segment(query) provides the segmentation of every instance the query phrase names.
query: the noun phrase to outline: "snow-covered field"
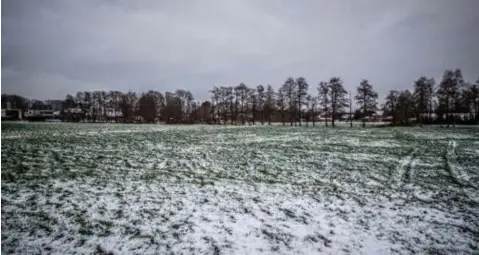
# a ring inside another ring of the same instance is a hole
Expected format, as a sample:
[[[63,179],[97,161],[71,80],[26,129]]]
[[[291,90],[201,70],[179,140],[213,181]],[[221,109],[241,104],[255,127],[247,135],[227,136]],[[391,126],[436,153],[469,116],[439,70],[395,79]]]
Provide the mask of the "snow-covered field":
[[[341,128],[272,126],[188,126],[40,123],[14,124],[2,122],[1,143],[2,210],[1,223],[2,253],[33,254],[47,253],[62,254],[87,254],[96,252],[106,254],[403,254],[417,253],[448,254],[479,254],[479,132],[477,128],[442,129],[438,127],[412,128]]]

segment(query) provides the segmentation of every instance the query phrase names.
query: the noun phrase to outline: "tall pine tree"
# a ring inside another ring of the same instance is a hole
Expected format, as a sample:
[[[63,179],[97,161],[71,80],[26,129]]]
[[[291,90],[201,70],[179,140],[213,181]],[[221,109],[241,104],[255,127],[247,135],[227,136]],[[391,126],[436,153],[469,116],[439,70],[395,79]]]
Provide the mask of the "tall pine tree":
[[[362,115],[362,126],[365,127],[365,125],[366,117],[371,116],[377,109],[377,101],[378,95],[373,89],[372,85],[370,84],[369,84],[368,80],[362,80],[360,84],[357,88],[357,94],[355,98],[357,102],[360,106]]]
[[[344,113],[344,109],[347,105],[347,101],[346,96],[347,92],[344,88],[342,84],[342,80],[338,77],[334,77],[330,79],[329,84],[329,88],[331,103],[332,125],[334,128],[335,124],[335,119],[337,119]]]
[[[454,126],[454,119],[453,114],[456,103],[458,98],[459,92],[459,84],[457,78],[457,73],[451,70],[446,70],[443,75],[442,80],[440,84],[437,92],[439,103],[439,107],[444,110],[446,116],[445,120],[448,128],[452,119],[452,121]]]

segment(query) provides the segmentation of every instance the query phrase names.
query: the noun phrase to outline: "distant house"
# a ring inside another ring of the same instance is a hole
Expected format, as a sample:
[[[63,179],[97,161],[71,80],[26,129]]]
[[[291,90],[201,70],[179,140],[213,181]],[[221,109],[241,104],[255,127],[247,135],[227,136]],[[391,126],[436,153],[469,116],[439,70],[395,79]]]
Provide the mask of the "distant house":
[[[23,115],[21,110],[19,109],[13,108],[11,102],[7,101],[6,103],[6,107],[3,109],[1,109],[1,120],[22,120]]]
[[[30,121],[44,121],[48,119],[52,119],[59,118],[59,114],[57,115],[54,114],[56,113],[52,110],[34,110],[30,109],[25,112],[25,119],[26,119]]]
[[[1,109],[1,120],[22,120],[22,111],[18,109]]]

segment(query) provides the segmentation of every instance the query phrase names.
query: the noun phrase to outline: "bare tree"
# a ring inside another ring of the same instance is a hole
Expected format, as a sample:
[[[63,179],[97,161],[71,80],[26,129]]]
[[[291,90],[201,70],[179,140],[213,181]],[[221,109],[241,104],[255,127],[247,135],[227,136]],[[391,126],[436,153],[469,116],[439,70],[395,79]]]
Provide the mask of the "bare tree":
[[[212,102],[211,106],[212,114],[213,117],[212,118],[215,123],[217,123],[217,117],[219,117],[220,116],[219,111],[220,90],[218,87],[214,86],[210,93],[212,93]],[[215,111],[216,109],[216,113]]]
[[[210,123],[212,119],[211,114],[212,103],[210,101],[206,101],[202,103],[198,110],[200,122],[203,122]]]
[[[315,98],[312,96],[308,94],[305,98],[306,106],[306,126],[309,126],[309,123],[312,119],[313,123],[313,127],[314,125],[314,104]]]
[[[275,108],[275,92],[271,85],[268,85],[267,88],[265,98],[265,112],[268,120],[268,124],[271,125],[271,119],[273,112]]]
[[[85,96],[84,92],[80,91],[76,93],[75,100],[76,105],[81,109],[82,113],[80,114],[79,115],[79,119],[80,121],[84,121],[85,115],[86,112],[88,107],[87,106],[85,102]]]
[[[154,123],[157,115],[157,111],[155,95],[152,91],[147,92],[149,93],[143,93],[140,98],[139,101],[139,115],[148,123]]]
[[[107,94],[109,94],[110,100],[110,109],[109,109],[111,117],[116,123],[120,122],[120,119],[122,119],[122,115],[120,115],[120,113],[122,114],[121,106],[121,102],[123,97],[123,93],[119,91],[111,91]]]
[[[264,113],[265,95],[265,91],[264,86],[260,84],[260,85],[257,86],[257,97],[258,107],[260,112],[260,116],[261,124],[264,125]]]
[[[101,91],[102,104],[101,106],[102,110],[102,114],[103,118],[102,121],[106,121],[107,118],[106,113],[107,109],[107,105],[109,101],[110,100],[109,95],[106,91]]]
[[[191,105],[194,98],[191,92],[187,90],[185,93],[186,107],[186,119],[187,123],[191,123],[190,119],[191,109]]]
[[[322,109],[322,111],[324,114],[326,119],[325,120],[325,125],[328,126],[328,123],[327,118],[329,115],[329,109],[330,99],[329,101],[330,95],[329,90],[329,86],[327,82],[322,81],[322,82],[319,83],[318,92],[319,104]]]
[[[101,91],[94,91],[92,94],[92,107],[91,105],[92,113],[92,118],[93,122],[97,122],[100,121],[101,117],[101,103],[102,105]]]
[[[243,83],[241,83],[234,89],[238,91],[237,92],[239,97],[240,110],[241,116],[241,123],[245,125],[245,121],[244,117],[245,113],[245,109],[248,97],[248,87]]]
[[[227,87],[227,96],[229,107],[230,117],[230,121],[232,125],[234,120],[235,121],[236,121],[235,110],[235,106],[234,102],[235,94],[232,86],[228,86],[230,87]]]
[[[414,91],[413,95],[415,103],[416,115],[421,127],[423,124],[423,114],[428,111],[428,107],[432,99],[433,95],[433,79],[429,79],[423,76],[414,82]]]
[[[135,110],[137,98],[136,93],[134,92],[129,91],[128,93],[122,95],[121,107],[123,115],[123,120],[128,123],[132,123],[134,120],[135,114]]]
[[[164,95],[160,92],[156,91],[151,91],[149,92],[154,99],[155,104],[154,106],[156,114],[156,116],[160,115],[162,108],[166,107],[165,106],[165,99]]]
[[[429,107],[428,112],[428,118],[431,119],[431,114],[434,113],[434,108],[436,104],[437,106],[436,93],[436,83],[434,78],[431,78],[428,83],[431,86],[427,89],[429,89],[429,92],[431,95],[428,107]]]
[[[88,122],[92,121],[92,93],[89,91],[85,91],[84,94],[84,103],[83,108],[84,106],[84,110],[86,113],[86,117]]]
[[[276,102],[277,104],[277,106],[281,113],[281,117],[283,126],[285,125],[285,109],[287,102],[286,98],[286,94],[287,92],[283,89],[285,89],[284,85],[283,87],[279,88]]]
[[[349,115],[350,126],[352,129],[353,125],[352,122],[353,118],[352,111],[352,95],[351,91],[348,92],[349,98],[349,103],[348,101],[349,108],[349,112],[348,116]],[[364,123],[363,126],[364,128]]]
[[[305,98],[307,95],[308,88],[309,86],[305,78],[303,77],[298,77],[295,82],[297,87],[297,111],[299,115],[298,118],[299,122],[299,126],[301,126],[302,114],[302,106],[306,104],[305,99]]]
[[[258,96],[256,93],[256,89],[252,88],[250,89],[248,89],[248,109],[251,109],[252,124],[255,125],[256,116],[257,112],[257,106]],[[248,119],[250,119],[249,117],[249,113],[248,115]]]
[[[194,98],[191,92],[183,89],[177,89],[175,93],[176,97],[179,101],[180,105],[180,120],[178,120],[182,123],[188,123],[189,121],[188,117],[191,111],[191,102]],[[216,95],[220,96],[221,94],[220,93],[216,94]]]
[[[312,119],[312,123],[314,127],[315,126],[316,114],[316,110],[318,102],[318,98],[310,95],[309,98],[310,111],[310,115]]]
[[[292,77],[288,77],[282,87],[282,91],[286,93],[286,98],[288,106],[290,121],[290,125],[293,126],[293,121],[296,126],[295,113],[296,104],[297,90],[297,85],[295,81]]]
[[[479,123],[479,79],[478,79],[475,84],[467,84],[464,93],[463,98],[464,96],[464,104],[466,108],[467,109],[472,113],[472,117],[477,125],[478,121]]]
[[[3,101],[8,101],[23,109],[38,109],[61,108],[62,119],[74,121],[97,122],[103,121],[130,122],[142,121],[153,122],[164,120],[168,123],[192,123],[199,122],[233,123],[237,124],[240,116],[243,124],[247,121],[261,121],[262,125],[267,121],[269,125],[280,118],[284,126],[286,122],[301,126],[304,118],[307,126],[311,120],[314,127],[316,114],[320,113],[327,118],[324,125],[328,125],[328,118],[332,118],[332,126],[338,118],[343,119],[349,105],[349,120],[352,127],[353,112],[351,92],[346,92],[339,77],[333,77],[327,82],[320,82],[318,88],[318,97],[307,95],[308,87],[305,77],[288,77],[276,93],[270,84],[265,88],[262,84],[250,89],[242,82],[237,87],[228,86],[214,87],[211,91],[211,101],[206,103],[195,101],[191,92],[181,89],[163,94],[152,90],[139,94],[139,99],[134,92],[123,93],[119,91],[79,91],[75,97],[68,95],[59,108],[56,100],[44,103],[39,100],[22,99],[23,103],[17,101],[22,97],[2,94],[2,106],[6,106]],[[409,124],[411,118],[416,117],[421,126],[427,122],[438,122],[442,125],[445,119],[447,125],[455,125],[457,121],[472,123],[479,121],[479,80],[475,84],[464,81],[461,70],[445,70],[441,81],[436,88],[434,79],[422,76],[415,81],[413,95],[409,90],[399,91],[390,91],[383,106],[384,116],[393,115],[393,124]],[[366,117],[376,112],[377,102],[377,94],[367,80],[362,80],[357,88],[357,93],[354,97],[360,107],[354,113],[354,119],[362,119],[362,126],[365,127]],[[431,115],[434,111],[438,115],[434,121]],[[81,110],[66,110],[77,107]]]
[[[223,117],[223,123],[225,126],[227,122],[228,108],[229,108],[228,105],[229,98],[228,91],[227,87],[222,86],[219,88],[220,100],[220,104]]]
[[[239,112],[239,108],[240,102],[239,104],[240,94],[241,94],[239,89],[237,87],[232,88],[234,89],[235,100],[234,101],[234,119],[235,125],[237,125]]]

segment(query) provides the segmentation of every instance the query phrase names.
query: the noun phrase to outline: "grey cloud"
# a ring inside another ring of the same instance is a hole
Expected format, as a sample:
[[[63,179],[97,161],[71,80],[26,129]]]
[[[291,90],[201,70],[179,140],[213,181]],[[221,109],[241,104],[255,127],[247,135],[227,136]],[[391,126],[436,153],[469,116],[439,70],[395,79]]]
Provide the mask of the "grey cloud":
[[[479,9],[479,1],[469,0],[384,1],[380,0],[362,1],[276,1],[272,0],[258,1],[251,0],[225,1],[214,0],[188,1],[54,1],[4,0],[2,6],[2,93],[16,93],[40,99],[59,98],[79,90],[110,89],[141,91],[152,89],[164,91],[180,88],[190,89],[198,99],[208,99],[208,92],[214,84],[238,85],[241,81],[251,86],[270,84],[278,88],[287,76],[305,76],[312,87],[332,76],[341,76],[348,90],[354,90],[361,79],[368,78],[383,97],[389,89],[407,89],[419,75],[433,76],[438,80],[445,68],[462,68],[465,78],[474,81],[479,74],[479,22],[475,10]]]

